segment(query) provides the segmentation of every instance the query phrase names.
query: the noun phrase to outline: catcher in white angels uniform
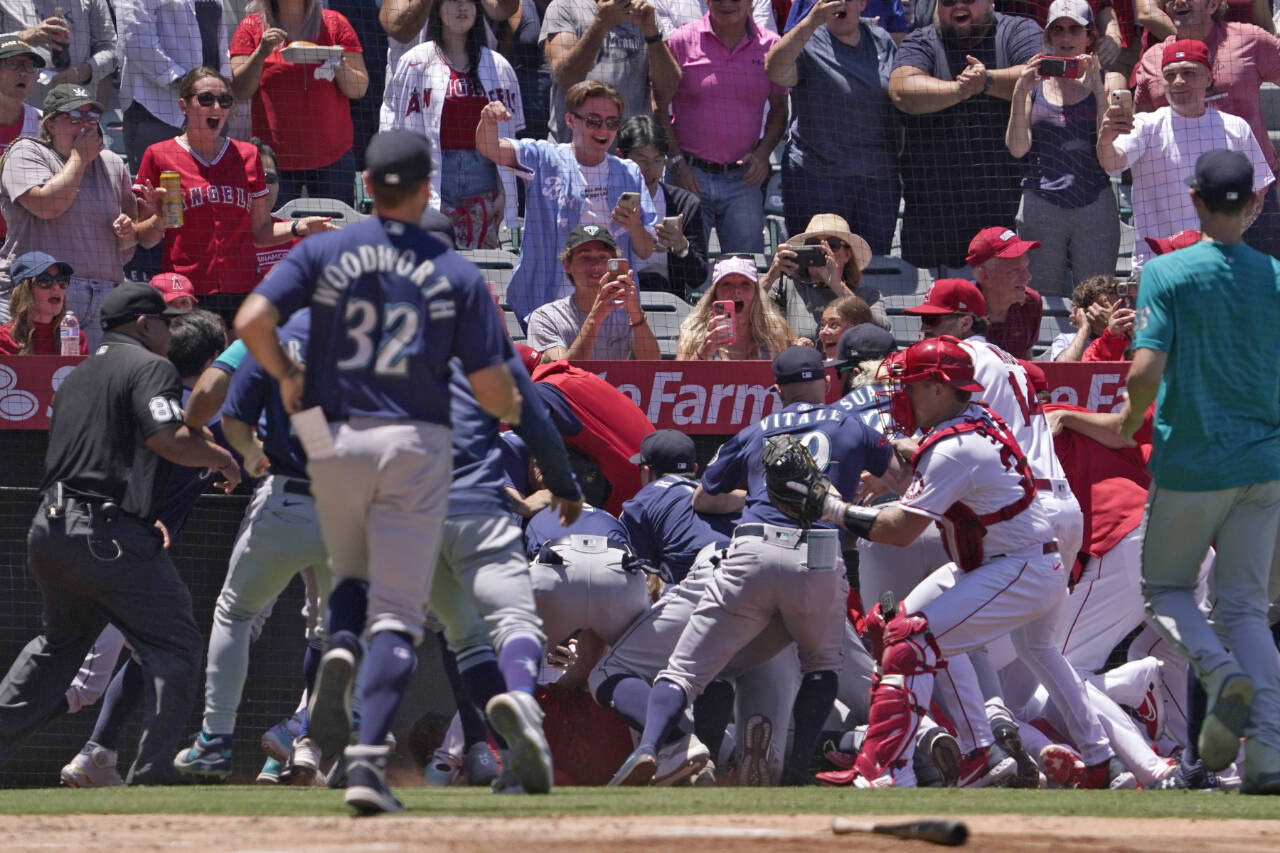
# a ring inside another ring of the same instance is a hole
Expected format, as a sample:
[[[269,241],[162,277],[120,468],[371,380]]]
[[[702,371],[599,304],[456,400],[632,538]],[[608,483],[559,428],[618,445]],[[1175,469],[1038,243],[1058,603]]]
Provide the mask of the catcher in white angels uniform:
[[[974,379],[974,365],[967,349],[952,337],[926,339],[907,350],[902,361],[894,366],[893,416],[905,435],[919,427],[926,433],[913,457],[914,479],[900,505],[870,510],[830,499],[823,514],[860,537],[893,545],[907,545],[936,521],[952,560],[909,593],[896,613],[882,613],[878,604],[868,617],[870,636],[883,673],[873,693],[867,737],[855,765],[858,787],[892,786],[892,770],[910,761],[922,703],[932,694],[934,674],[950,656],[982,648],[1005,633],[1062,710],[1087,764],[1105,774],[1113,753],[1096,715],[1089,709],[1083,684],[1053,643],[1053,618],[1066,592],[1065,571],[1049,520],[1038,500],[1032,471],[1007,425],[986,406],[969,401],[970,394],[985,390]],[[986,760],[983,754],[968,756],[968,761]]]

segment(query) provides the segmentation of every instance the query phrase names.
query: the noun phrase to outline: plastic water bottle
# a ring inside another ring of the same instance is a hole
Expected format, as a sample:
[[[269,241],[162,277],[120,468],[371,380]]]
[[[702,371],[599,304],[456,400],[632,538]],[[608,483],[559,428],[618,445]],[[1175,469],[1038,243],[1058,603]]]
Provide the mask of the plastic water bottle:
[[[62,318],[60,326],[61,356],[78,356],[81,352],[81,335],[79,322],[72,311],[68,310]]]

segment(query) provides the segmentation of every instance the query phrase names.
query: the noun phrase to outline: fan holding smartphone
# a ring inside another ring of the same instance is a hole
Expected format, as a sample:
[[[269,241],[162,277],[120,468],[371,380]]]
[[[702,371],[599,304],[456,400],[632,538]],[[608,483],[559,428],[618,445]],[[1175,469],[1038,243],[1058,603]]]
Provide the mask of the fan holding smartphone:
[[[1017,228],[1020,238],[1041,242],[1041,249],[1030,256],[1031,281],[1042,294],[1068,296],[1077,281],[1114,270],[1121,235],[1110,181],[1094,154],[1098,117],[1107,105],[1107,93],[1115,88],[1129,95],[1123,75],[1102,72],[1096,52],[1099,36],[1088,0],[1057,0],[1050,6],[1043,38],[1043,53],[1030,59],[1015,86],[1005,140],[1010,153],[1025,160],[1022,207]]]
[[[749,256],[729,255],[719,259],[713,268],[711,285],[682,325],[677,350],[677,360],[741,360],[769,358],[789,345],[794,336],[785,320],[764,293],[759,283],[759,275],[754,262]]]

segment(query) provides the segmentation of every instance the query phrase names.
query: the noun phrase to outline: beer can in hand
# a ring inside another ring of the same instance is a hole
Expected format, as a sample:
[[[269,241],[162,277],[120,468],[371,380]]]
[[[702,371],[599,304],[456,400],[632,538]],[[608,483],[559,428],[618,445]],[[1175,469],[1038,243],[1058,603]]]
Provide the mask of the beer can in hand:
[[[165,191],[163,215],[166,228],[174,228],[183,226],[183,204],[180,173],[176,171],[162,171],[160,175],[160,185]]]

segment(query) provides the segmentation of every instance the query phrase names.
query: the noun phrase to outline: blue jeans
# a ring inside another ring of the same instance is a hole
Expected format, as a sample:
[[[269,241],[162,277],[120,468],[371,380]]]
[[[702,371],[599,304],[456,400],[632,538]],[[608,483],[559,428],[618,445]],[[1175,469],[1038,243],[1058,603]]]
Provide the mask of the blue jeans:
[[[101,341],[104,331],[101,326],[101,308],[106,295],[116,287],[116,282],[72,276],[66,294],[66,307],[75,314],[81,331],[87,341],[88,351],[91,355]]]
[[[736,168],[722,174],[711,174],[689,165],[700,185],[704,224],[708,241],[713,227],[717,231],[721,253],[737,252],[762,254],[764,250],[763,186],[746,186],[743,180],[747,166]]]
[[[811,217],[824,213],[835,213],[846,219],[852,232],[866,240],[874,254],[885,255],[890,253],[901,196],[901,186],[898,178],[877,178],[854,175],[815,177],[792,165],[788,158],[784,158],[781,172],[784,215],[788,234],[795,235],[804,232]]]
[[[475,150],[443,150],[441,154],[440,177],[438,190],[443,207],[455,207],[465,200],[487,191],[498,190],[498,177],[495,164]]]
[[[304,186],[311,198],[329,198],[341,201],[348,205],[354,205],[355,158],[353,152],[349,150],[336,161],[328,165],[314,169],[288,171],[280,170],[280,187],[277,205],[282,206],[289,201],[302,197]]]

